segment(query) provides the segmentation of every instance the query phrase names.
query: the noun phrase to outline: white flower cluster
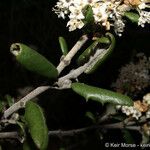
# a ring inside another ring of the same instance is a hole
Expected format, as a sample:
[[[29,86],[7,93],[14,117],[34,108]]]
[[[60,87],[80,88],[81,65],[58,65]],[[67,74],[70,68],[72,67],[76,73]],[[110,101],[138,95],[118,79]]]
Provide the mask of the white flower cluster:
[[[122,112],[123,113],[124,113],[128,116],[132,116],[132,117],[137,119],[138,120],[142,115],[142,113],[134,107],[130,106],[131,107],[126,106],[122,106],[121,110]]]
[[[140,16],[138,24],[139,25],[143,27],[145,26],[145,23],[149,23],[150,25],[150,12],[145,11],[141,11],[140,14]]]
[[[140,16],[138,24],[139,25],[143,27],[145,26],[145,23],[149,23],[150,25],[150,12],[144,10],[150,8],[150,1],[148,0],[141,0],[141,2],[138,7],[137,11],[138,11]]]
[[[146,94],[143,98],[143,102],[150,106],[150,93]],[[148,111],[146,113],[146,117],[147,119],[150,118],[150,109],[148,109]]]
[[[137,119],[138,120],[141,116],[145,116],[148,120],[150,117],[150,93],[149,93],[144,96],[143,97],[142,103],[141,101],[138,101],[140,100],[134,102],[134,106],[125,106],[117,105],[116,108],[117,109],[122,111],[122,113],[127,114],[125,115],[130,116]]]
[[[123,17],[125,12],[134,9],[138,12],[140,16],[138,24],[142,26],[143,27],[145,23],[150,23],[150,12],[146,11],[145,9],[150,7],[149,4],[149,0],[59,0],[56,5],[53,9],[58,16],[64,19],[67,15],[68,16],[70,20],[68,21],[67,26],[69,27],[69,31],[72,31],[76,29],[81,29],[85,24],[84,20],[85,18],[84,10],[86,6],[91,6],[93,12],[94,22],[96,24],[103,26],[106,30],[110,30],[111,25],[112,26],[114,27],[114,31],[120,36],[123,31],[125,26]]]

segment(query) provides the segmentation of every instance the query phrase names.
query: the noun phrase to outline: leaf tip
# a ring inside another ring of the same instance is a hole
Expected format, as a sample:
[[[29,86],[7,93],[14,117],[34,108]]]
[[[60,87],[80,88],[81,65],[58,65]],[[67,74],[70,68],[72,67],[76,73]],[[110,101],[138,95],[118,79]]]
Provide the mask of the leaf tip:
[[[20,43],[13,43],[10,48],[11,53],[16,56],[21,52],[21,48]]]

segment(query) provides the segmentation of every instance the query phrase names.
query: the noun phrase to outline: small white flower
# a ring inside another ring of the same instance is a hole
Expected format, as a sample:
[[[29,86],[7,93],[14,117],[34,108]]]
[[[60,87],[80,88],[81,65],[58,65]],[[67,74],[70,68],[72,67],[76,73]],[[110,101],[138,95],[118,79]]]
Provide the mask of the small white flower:
[[[149,109],[146,113],[146,118],[149,119],[150,117],[150,111]]]
[[[119,110],[120,110],[122,106],[120,105],[116,105],[116,109]]]
[[[141,0],[141,2],[138,6],[138,8],[142,10],[143,9],[150,8],[150,6],[147,0],[147,3],[146,0]]]
[[[84,25],[84,23],[80,20],[75,19],[71,19],[67,24],[68,27],[69,25],[69,31],[73,31],[78,28],[79,29],[81,29]]]
[[[132,116],[132,117],[137,119],[138,120],[142,115],[143,114],[139,111],[135,111]]]
[[[116,20],[118,19],[116,19],[114,23],[114,27],[115,33],[119,35],[120,36],[121,36],[123,31],[124,31],[125,24],[124,23],[121,19]]]
[[[128,116],[132,114],[130,110],[131,109],[127,109],[125,113],[127,116]]]
[[[122,109],[121,109],[123,113],[124,113],[128,116],[132,114],[131,111],[131,107],[126,106],[122,106]]]
[[[138,25],[142,26],[143,28],[145,25],[145,23],[149,23],[150,25],[150,12],[144,11],[140,11],[140,16],[138,21]]]
[[[146,4],[144,3],[142,3],[138,5],[138,8],[141,9],[145,9],[146,8]]]
[[[76,19],[74,18],[79,19],[84,19],[85,17],[82,12],[82,9],[78,8],[77,10],[74,6],[70,6],[69,9],[71,13],[70,12],[69,18],[72,19]]]
[[[135,107],[130,106],[130,110],[131,114],[132,114],[136,113],[137,109],[136,111]]]
[[[100,5],[96,4],[98,5],[94,5],[96,6],[92,8],[95,20],[97,23],[102,22],[106,22],[108,18],[108,14],[106,12],[107,6],[105,3],[102,5],[98,4]]]
[[[148,103],[146,104],[150,105],[150,93],[146,94],[143,98],[143,102]]]

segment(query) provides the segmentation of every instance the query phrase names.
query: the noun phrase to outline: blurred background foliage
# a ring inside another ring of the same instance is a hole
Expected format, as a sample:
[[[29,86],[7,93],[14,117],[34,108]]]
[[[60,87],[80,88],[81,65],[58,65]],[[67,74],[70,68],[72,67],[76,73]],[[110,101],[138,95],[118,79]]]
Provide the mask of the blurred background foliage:
[[[58,18],[52,11],[52,7],[56,4],[56,0],[6,0],[4,1],[0,1],[0,96],[2,97],[8,94],[16,98],[24,95],[33,88],[42,85],[49,84],[50,81],[26,70],[15,61],[14,57],[10,54],[9,49],[10,45],[15,42],[20,42],[32,47],[51,61],[54,65],[58,65],[61,53],[58,41],[58,36],[64,36],[70,49],[82,34],[82,32],[80,31],[69,32],[66,26],[66,21]],[[100,87],[106,88],[110,89],[111,84],[117,79],[120,67],[131,61],[134,55],[139,52],[144,52],[148,57],[150,54],[150,27],[148,24],[145,28],[141,28],[134,24],[127,23],[127,25],[122,37],[116,37],[117,41],[116,47],[110,59],[100,68],[93,74],[88,76],[82,75],[79,79],[83,82]],[[40,101],[39,102],[44,109],[47,118],[47,122],[50,129],[70,129],[84,127],[92,123],[85,117],[85,111],[90,111],[96,114],[101,114],[102,110],[98,103],[90,102],[87,103],[80,97],[68,90],[62,91],[50,90],[39,96]],[[71,144],[73,150],[74,149],[92,149],[97,150],[101,144],[100,140],[101,139],[94,135],[98,133],[92,133],[86,139],[83,135],[79,137],[75,137],[71,138],[75,145]],[[70,138],[62,139],[50,139],[50,146],[52,150],[58,149],[58,148],[62,143],[68,145],[71,143]],[[112,140],[119,140],[107,135],[107,141]],[[13,149],[12,145],[8,148],[5,149]],[[119,136],[121,133],[117,132]],[[116,131],[110,131],[114,133]],[[79,145],[75,144],[79,142]],[[74,62],[72,66],[74,66]]]

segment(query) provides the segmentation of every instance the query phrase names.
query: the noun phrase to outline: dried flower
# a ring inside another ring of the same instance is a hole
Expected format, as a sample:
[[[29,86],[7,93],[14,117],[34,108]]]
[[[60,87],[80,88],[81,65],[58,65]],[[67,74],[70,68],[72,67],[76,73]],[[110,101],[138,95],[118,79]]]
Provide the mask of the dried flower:
[[[150,86],[150,77],[149,73],[150,67],[150,62],[149,58],[148,58],[143,54],[137,54],[138,62],[132,62],[121,68],[119,76],[117,80],[112,86],[116,88],[117,91],[122,91],[122,93],[126,93],[126,94],[131,96],[135,96],[143,90],[149,86]]]
[[[142,2],[139,0],[124,0],[124,3],[128,5],[137,6]]]
[[[148,104],[145,103],[140,101],[139,99],[138,101],[136,101],[134,102],[134,106],[138,111],[142,112],[146,112],[148,109]]]

